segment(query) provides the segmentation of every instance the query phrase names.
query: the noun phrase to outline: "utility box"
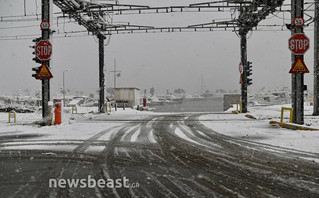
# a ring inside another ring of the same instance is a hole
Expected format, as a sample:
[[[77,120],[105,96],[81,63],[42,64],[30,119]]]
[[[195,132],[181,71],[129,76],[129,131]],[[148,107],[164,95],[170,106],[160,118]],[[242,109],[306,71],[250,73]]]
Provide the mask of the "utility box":
[[[139,105],[140,95],[140,89],[136,88],[114,88],[114,99],[117,104],[120,105],[124,103],[125,103],[125,106],[130,107],[131,107]]]

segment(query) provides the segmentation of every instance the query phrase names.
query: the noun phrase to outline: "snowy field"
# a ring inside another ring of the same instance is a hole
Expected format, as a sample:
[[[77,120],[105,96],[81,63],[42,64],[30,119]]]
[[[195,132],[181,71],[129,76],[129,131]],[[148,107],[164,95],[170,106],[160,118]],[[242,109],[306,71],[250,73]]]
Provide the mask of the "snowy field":
[[[123,125],[123,122],[128,122],[136,120],[144,119],[149,116],[156,115],[163,115],[163,113],[157,113],[145,111],[138,111],[131,109],[124,110],[118,107],[118,111],[113,111],[108,114],[97,114],[97,107],[78,107],[78,114],[72,114],[70,108],[64,108],[62,125],[57,125],[41,127],[33,123],[41,119],[41,112],[29,113],[17,113],[17,123],[8,123],[8,113],[0,113],[0,136],[16,135],[21,136],[27,134],[31,137],[26,137],[23,141],[29,138],[37,140],[37,144],[32,145],[32,148],[28,147],[30,149],[42,149],[41,141],[48,142],[64,142],[64,147],[54,145],[49,149],[65,150],[70,151],[74,149],[77,141],[85,140],[100,132],[109,131],[101,136],[99,140],[107,141],[113,137],[114,129]],[[280,111],[282,106],[278,105],[276,106],[267,106],[249,107],[250,114],[257,118],[257,120],[246,118],[244,114],[207,114],[200,116],[201,123],[207,127],[225,135],[256,142],[263,143],[286,148],[315,153],[319,153],[319,131],[310,131],[292,130],[280,128],[275,128],[269,125],[270,120],[280,121]],[[312,128],[319,128],[319,117],[311,116],[312,110],[311,106],[305,106],[305,123]],[[15,144],[17,149],[25,149],[26,145],[18,145],[18,142],[7,142],[6,144]],[[285,111],[285,117],[284,122],[289,122],[289,113]],[[227,111],[230,112],[235,109],[231,109]],[[189,137],[185,137],[189,142]],[[285,107],[290,107],[286,104]],[[66,142],[70,143],[68,146]]]
[[[247,114],[234,114],[230,115],[218,114],[214,114],[204,115],[200,117],[201,122],[207,127],[225,135],[256,142],[268,144],[276,146],[315,153],[319,153],[319,131],[311,131],[293,130],[282,128],[272,127],[269,123],[271,120],[280,121],[281,111],[281,107],[292,107],[288,105],[275,105],[271,106],[257,106],[248,108],[250,114],[257,118],[256,120],[244,117]],[[313,106],[305,106],[305,125],[314,128],[319,129],[319,117],[311,116]],[[285,110],[283,122],[289,122],[289,112]],[[237,109],[235,107],[227,111],[230,112]]]

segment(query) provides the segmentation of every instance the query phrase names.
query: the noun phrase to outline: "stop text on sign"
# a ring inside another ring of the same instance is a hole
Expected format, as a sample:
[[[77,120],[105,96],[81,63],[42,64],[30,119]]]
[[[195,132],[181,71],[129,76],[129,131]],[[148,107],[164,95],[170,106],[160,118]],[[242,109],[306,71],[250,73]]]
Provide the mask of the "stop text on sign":
[[[50,57],[52,53],[52,46],[50,42],[45,40],[42,40],[38,42],[35,49],[35,53],[37,57],[41,60],[48,60]]]
[[[303,34],[294,34],[289,40],[289,48],[294,54],[298,55],[302,55],[308,50],[310,46],[310,42],[308,37]]]
[[[47,56],[51,54],[52,53],[51,50],[52,50],[50,46],[37,46],[36,50],[36,54],[39,56],[40,55]]]
[[[292,39],[290,42],[290,49],[293,50],[301,50],[305,49],[309,46],[309,42],[310,41],[306,40]]]

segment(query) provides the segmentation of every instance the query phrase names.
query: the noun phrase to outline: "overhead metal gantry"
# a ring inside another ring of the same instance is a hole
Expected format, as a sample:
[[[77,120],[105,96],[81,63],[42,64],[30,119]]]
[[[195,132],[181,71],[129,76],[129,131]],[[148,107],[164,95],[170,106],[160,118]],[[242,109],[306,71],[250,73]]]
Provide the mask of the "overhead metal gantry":
[[[218,28],[238,30],[240,33],[244,34],[256,27],[260,21],[264,19],[278,7],[282,5],[283,0],[267,1],[269,0],[228,0],[207,2],[192,4],[185,6],[152,7],[143,5],[131,5],[115,3],[94,3],[84,0],[53,0],[54,4],[58,6],[62,11],[63,13],[76,20],[79,24],[84,26],[87,30],[95,35],[104,34],[121,33],[125,32],[129,33],[138,32],[177,32],[177,31],[205,29],[212,30]],[[203,12],[207,11],[212,12],[219,12],[230,11],[231,9],[235,9],[241,12],[237,19],[231,19],[228,21],[215,21],[203,24],[199,24],[182,27],[160,27],[125,24],[114,24],[104,20],[106,15],[111,13],[116,15],[131,14],[144,14],[161,13],[184,12]]]
[[[111,25],[104,28],[106,29],[101,29],[101,31],[104,35],[108,35],[124,33],[149,33],[170,32],[178,32],[199,31],[203,30],[210,31],[214,31],[214,29],[230,30],[237,31],[239,30],[237,25],[237,21],[233,20],[234,21],[216,21],[209,23],[192,25],[180,27],[176,26],[177,27],[163,27],[145,26],[126,24],[128,25]]]
[[[147,33],[154,32],[176,32],[206,30],[212,31],[215,29],[229,29],[238,32],[241,37],[241,61],[243,65],[242,84],[241,89],[242,105],[242,111],[247,113],[247,73],[248,69],[247,60],[247,44],[246,37],[247,33],[257,26],[259,22],[263,20],[271,13],[275,12],[277,7],[281,6],[284,0],[276,0],[272,1],[266,0],[229,0],[215,1],[192,4],[184,6],[153,7],[142,5],[131,5],[115,3],[92,3],[86,0],[53,0],[54,4],[60,8],[63,13],[74,19],[81,25],[85,27],[88,31],[99,38],[100,76],[100,91],[99,112],[105,112],[104,105],[104,75],[100,75],[104,70],[104,49],[101,49],[103,41],[106,35],[125,33],[132,33],[143,32]],[[185,12],[222,12],[234,10],[241,12],[237,18],[231,18],[227,21],[214,21],[207,23],[190,25],[182,27],[161,27],[138,25],[132,25],[131,23],[123,24],[116,24],[108,22],[105,18],[108,14],[118,15],[131,14],[153,14],[162,13]]]
[[[75,19],[79,24],[84,26],[88,31],[96,35],[103,31],[109,34],[113,32],[117,33],[125,29],[136,30],[134,31],[146,30],[146,32],[151,29],[161,32],[166,30],[170,31],[186,29],[191,29],[193,26],[166,28],[168,27],[160,27],[136,25],[130,25],[129,23],[126,25],[118,24],[120,25],[111,24],[104,19],[106,15],[111,13],[116,15],[131,14],[146,14],[161,13],[184,12],[195,12],[214,11],[219,12],[236,8],[246,7],[252,5],[252,1],[220,1],[192,4],[185,6],[152,7],[149,6],[135,5],[100,3],[102,4],[91,3],[81,4],[82,0],[53,0],[54,4],[58,6],[62,11],[70,17]],[[225,23],[219,22],[213,23],[211,27],[203,26],[198,25],[196,28],[229,28],[232,22],[225,21]]]
[[[236,8],[243,6],[251,6],[254,2],[250,0],[241,0],[233,1],[229,0],[208,2],[202,3],[191,4],[184,6],[170,6],[154,7],[142,5],[131,5],[115,3],[88,3],[84,6],[81,5],[82,0],[55,0],[54,4],[55,3],[58,7],[67,12],[72,12],[76,10],[78,12],[108,12],[116,14],[145,14],[160,13],[183,12],[187,12],[210,11],[214,11],[218,12],[220,11],[224,11],[225,9]]]

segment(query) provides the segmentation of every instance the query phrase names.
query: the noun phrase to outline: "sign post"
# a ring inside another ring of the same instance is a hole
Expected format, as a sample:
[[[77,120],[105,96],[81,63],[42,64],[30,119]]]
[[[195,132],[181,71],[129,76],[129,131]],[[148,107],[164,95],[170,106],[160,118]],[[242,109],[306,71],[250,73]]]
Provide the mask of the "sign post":
[[[52,46],[49,40],[51,36],[50,23],[48,22],[52,21],[52,15],[51,11],[52,7],[52,0],[41,0],[42,6],[41,11],[42,9],[42,21],[40,25],[41,30],[42,34],[42,40],[37,44],[35,49],[36,49],[35,53],[38,58],[43,62],[44,62],[46,68],[50,68],[51,67],[50,63],[50,59],[52,52]],[[41,79],[42,93],[42,125],[50,125],[51,123],[50,115],[48,102],[50,101],[50,78],[43,78],[45,79]],[[41,66],[41,67],[43,71],[43,66]]]
[[[293,113],[293,122],[297,124],[304,124],[304,115],[303,110],[304,112],[303,100],[305,88],[304,81],[304,73],[310,73],[304,62],[303,57],[304,53],[308,50],[310,46],[310,42],[308,37],[302,32],[292,34],[288,41],[288,47],[291,51],[293,55],[292,58],[293,63],[289,73],[293,74],[292,75],[292,105],[294,110]],[[304,22],[302,17],[296,17],[293,22],[297,28],[301,30]]]
[[[291,33],[291,37],[289,38],[288,47],[292,51],[291,58],[291,70],[298,73],[291,73],[291,85],[292,91],[291,95],[293,112],[293,123],[298,124],[304,124],[304,94],[305,88],[304,81],[305,65],[303,62],[303,54],[308,50],[310,45],[309,40],[304,34],[303,26],[304,6],[304,0],[291,0],[291,26],[292,24]],[[299,72],[303,70],[303,73]]]

